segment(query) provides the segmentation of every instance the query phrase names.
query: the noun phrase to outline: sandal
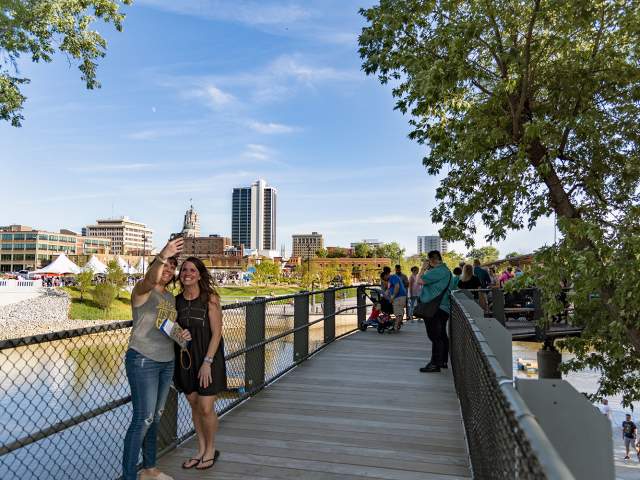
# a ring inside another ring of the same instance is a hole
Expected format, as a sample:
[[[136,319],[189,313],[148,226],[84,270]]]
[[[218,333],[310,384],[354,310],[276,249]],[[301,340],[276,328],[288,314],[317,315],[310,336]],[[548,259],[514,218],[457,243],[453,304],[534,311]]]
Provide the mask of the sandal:
[[[220,454],[220,451],[216,450],[215,449],[214,457],[210,459],[204,460],[203,458],[199,463],[199,465],[204,463],[208,463],[211,462],[211,464],[207,466],[203,467],[196,467],[196,470],[203,470],[208,469],[213,467],[217,460]]]
[[[202,461],[202,457],[200,458],[191,458],[182,463],[182,468],[185,469],[191,469],[195,467],[201,463]],[[190,462],[192,462],[195,461],[195,463],[188,465],[186,465]]]

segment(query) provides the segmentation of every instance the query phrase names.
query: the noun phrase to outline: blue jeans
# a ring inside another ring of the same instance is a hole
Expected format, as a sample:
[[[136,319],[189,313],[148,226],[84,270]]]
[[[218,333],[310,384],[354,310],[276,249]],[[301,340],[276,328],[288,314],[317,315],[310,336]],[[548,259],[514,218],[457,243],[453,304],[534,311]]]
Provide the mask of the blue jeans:
[[[411,296],[410,298],[409,296],[408,309],[408,314],[410,319],[413,319],[413,312],[418,302],[419,298],[419,296]]]
[[[137,466],[141,447],[143,451],[143,468],[154,468],[156,463],[157,436],[158,428],[173,376],[174,362],[156,362],[130,348],[125,354],[125,369],[130,386],[133,409],[133,416],[124,441],[123,468],[123,480],[135,480],[137,476]]]

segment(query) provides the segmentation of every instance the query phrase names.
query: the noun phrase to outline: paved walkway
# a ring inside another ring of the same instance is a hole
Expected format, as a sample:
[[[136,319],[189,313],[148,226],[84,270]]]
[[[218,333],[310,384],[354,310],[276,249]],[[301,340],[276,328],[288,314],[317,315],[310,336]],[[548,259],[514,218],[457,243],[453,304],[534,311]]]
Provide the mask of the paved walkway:
[[[22,301],[38,297],[44,294],[45,289],[41,287],[0,287],[0,306],[8,305]]]
[[[221,420],[216,446],[223,453],[214,468],[202,472],[181,469],[180,464],[195,453],[195,440],[191,440],[161,459],[159,467],[177,479],[318,479],[353,480],[369,478],[404,480],[451,480],[471,477],[459,406],[450,371],[438,374],[422,374],[417,369],[425,364],[427,342],[423,324],[417,322],[406,325],[400,333],[380,335],[373,330],[354,334],[334,343],[250,400],[233,410]]]

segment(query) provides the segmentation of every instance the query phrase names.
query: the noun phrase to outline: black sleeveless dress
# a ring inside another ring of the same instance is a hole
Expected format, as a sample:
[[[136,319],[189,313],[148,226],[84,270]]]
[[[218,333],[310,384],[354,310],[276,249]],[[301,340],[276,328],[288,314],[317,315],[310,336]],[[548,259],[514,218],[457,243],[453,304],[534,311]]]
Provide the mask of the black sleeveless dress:
[[[198,373],[203,363],[212,337],[212,333],[208,316],[208,304],[199,297],[193,300],[186,300],[181,292],[176,298],[177,322],[183,328],[188,329],[193,338],[187,347],[191,357],[191,365],[189,369],[183,369],[180,359],[180,347],[175,343],[176,360],[174,374],[174,384],[178,391],[188,394],[195,392],[203,396],[211,396],[227,390],[226,367],[224,357],[224,345],[223,338],[221,338],[218,348],[213,357],[212,372],[212,383],[206,388],[201,388],[198,377]],[[187,364],[186,355],[183,354],[183,363]]]

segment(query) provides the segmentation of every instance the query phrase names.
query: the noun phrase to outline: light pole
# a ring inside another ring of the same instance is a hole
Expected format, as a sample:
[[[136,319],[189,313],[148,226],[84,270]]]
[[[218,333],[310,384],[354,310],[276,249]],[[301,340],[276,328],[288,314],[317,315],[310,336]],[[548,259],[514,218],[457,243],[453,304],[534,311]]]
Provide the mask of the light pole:
[[[145,271],[146,263],[145,259],[146,249],[146,242],[147,238],[146,233],[143,233],[143,242],[142,261],[142,274],[143,278],[145,275]]]

